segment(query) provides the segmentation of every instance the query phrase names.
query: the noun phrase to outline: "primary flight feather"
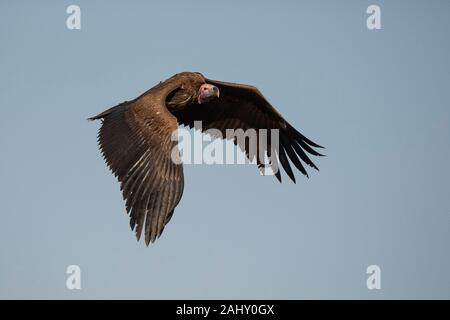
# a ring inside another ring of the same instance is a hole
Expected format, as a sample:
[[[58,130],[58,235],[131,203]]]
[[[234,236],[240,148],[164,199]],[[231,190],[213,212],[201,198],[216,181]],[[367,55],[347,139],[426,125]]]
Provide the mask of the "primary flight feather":
[[[131,226],[138,240],[144,231],[146,245],[160,237],[182,196],[184,183],[182,163],[173,160],[173,150],[177,150],[177,142],[172,139],[173,132],[178,128],[178,124],[194,127],[194,121],[202,121],[202,131],[215,128],[222,134],[218,137],[227,138],[227,129],[254,129],[257,133],[257,140],[262,139],[259,129],[278,130],[279,141],[276,143],[268,136],[266,145],[256,144],[256,152],[251,151],[248,141],[230,137],[246,154],[250,160],[256,159],[258,167],[263,167],[262,158],[257,155],[264,154],[269,157],[277,179],[281,182],[281,175],[278,169],[278,161],[291,179],[296,182],[290,162],[305,175],[308,175],[303,163],[317,169],[307,154],[322,156],[314,148],[323,148],[307,138],[289,124],[255,87],[248,85],[211,80],[196,72],[184,72],[175,75],[152,88],[134,100],[124,102],[88,119],[93,120],[101,119],[102,123],[98,137],[100,148],[107,164],[119,180]]]

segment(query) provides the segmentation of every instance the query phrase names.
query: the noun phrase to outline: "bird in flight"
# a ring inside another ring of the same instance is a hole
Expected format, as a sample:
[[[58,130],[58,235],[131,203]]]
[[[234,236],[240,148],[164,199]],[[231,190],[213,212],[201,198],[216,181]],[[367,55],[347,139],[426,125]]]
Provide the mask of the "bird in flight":
[[[307,138],[288,123],[281,115],[264,97],[256,87],[249,85],[225,82],[208,79],[198,72],[181,72],[160,83],[133,100],[124,102],[89,119],[102,121],[98,136],[98,143],[105,161],[113,173],[119,180],[127,212],[130,218],[130,227],[135,231],[138,242],[144,231],[146,246],[158,239],[172,216],[182,196],[184,184],[183,167],[179,161],[173,161],[173,149],[178,152],[177,143],[172,137],[179,124],[194,127],[194,121],[201,121],[203,133],[209,129],[216,129],[226,138],[228,129],[256,130],[259,140],[261,129],[278,130],[278,142],[272,141],[268,136],[266,145],[256,144],[256,154],[264,154],[268,156],[276,178],[281,182],[281,175],[278,166],[279,162],[288,176],[295,182],[290,162],[304,175],[309,176],[302,163],[319,170],[307,155],[322,156],[314,148],[324,148]],[[261,157],[256,156],[247,140],[240,140],[233,136],[232,141],[242,149],[250,160],[256,159],[258,167],[263,167]]]

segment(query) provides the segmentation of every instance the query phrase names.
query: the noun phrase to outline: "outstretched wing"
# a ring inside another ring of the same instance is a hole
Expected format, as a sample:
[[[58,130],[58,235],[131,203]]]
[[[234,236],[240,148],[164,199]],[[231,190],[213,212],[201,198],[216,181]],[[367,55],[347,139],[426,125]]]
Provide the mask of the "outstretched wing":
[[[262,158],[265,154],[270,158],[272,167],[277,178],[281,183],[281,175],[278,169],[280,163],[290,178],[295,182],[295,178],[288,159],[305,175],[309,176],[301,161],[318,170],[316,166],[306,153],[317,156],[322,155],[312,148],[324,148],[307,138],[288,123],[281,115],[264,97],[257,88],[249,85],[239,84],[206,79],[206,82],[218,86],[220,93],[220,97],[207,103],[199,104],[194,104],[185,109],[173,112],[180,123],[194,128],[194,121],[202,121],[202,130],[219,129],[222,137],[230,138],[246,153],[250,160],[256,159],[258,165],[261,169],[264,162]],[[257,135],[256,147],[251,148],[248,140],[237,139],[227,135],[226,129],[241,129],[246,130],[255,128]],[[278,141],[273,141],[269,132],[267,132],[267,143],[259,144],[262,138],[260,129],[278,129]]]
[[[181,161],[172,161],[172,156],[179,157],[177,142],[172,140],[172,134],[177,128],[176,118],[170,114],[162,103],[149,99],[139,100],[125,102],[102,113],[89,120],[102,119],[102,124],[98,138],[99,144],[103,155],[109,167],[119,180],[130,219],[130,227],[136,231],[136,236],[139,241],[143,228],[145,235],[145,241],[147,245],[157,239],[170,219],[176,206],[181,198],[183,190],[183,171]]]

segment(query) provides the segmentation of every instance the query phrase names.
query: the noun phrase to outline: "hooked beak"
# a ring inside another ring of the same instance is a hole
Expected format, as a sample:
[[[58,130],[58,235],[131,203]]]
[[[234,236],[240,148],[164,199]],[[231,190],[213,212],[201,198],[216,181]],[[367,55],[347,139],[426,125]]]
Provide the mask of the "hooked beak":
[[[219,90],[216,86],[209,84],[204,84],[200,86],[199,91],[198,98],[198,102],[199,104],[207,102],[215,98],[219,98],[220,94]]]

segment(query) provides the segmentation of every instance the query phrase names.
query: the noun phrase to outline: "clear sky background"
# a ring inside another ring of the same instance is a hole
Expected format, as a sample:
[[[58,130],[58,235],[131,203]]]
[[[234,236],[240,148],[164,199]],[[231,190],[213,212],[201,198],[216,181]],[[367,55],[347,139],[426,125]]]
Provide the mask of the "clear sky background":
[[[450,298],[450,168],[450,36],[450,1],[134,1],[1,1],[0,6],[0,257],[0,298],[154,298],[271,298],[290,299],[317,298]],[[209,78],[255,84],[297,129],[326,147],[327,157],[315,161],[322,170],[306,179],[297,173],[297,185],[286,178],[281,186],[274,177],[261,177],[256,168],[248,165],[185,165],[185,193],[162,237],[151,247],[138,243],[130,229],[118,183],[106,167],[95,142],[100,123],[87,122],[86,118],[122,101],[131,99],[178,71],[199,71]],[[82,269],[82,289],[70,291],[66,288],[66,267],[75,263]],[[382,30],[369,31],[366,26],[366,8],[371,4],[381,5]],[[381,266],[382,290],[366,289],[366,267],[373,264]],[[66,7],[72,3],[81,6],[81,30],[66,29]]]

